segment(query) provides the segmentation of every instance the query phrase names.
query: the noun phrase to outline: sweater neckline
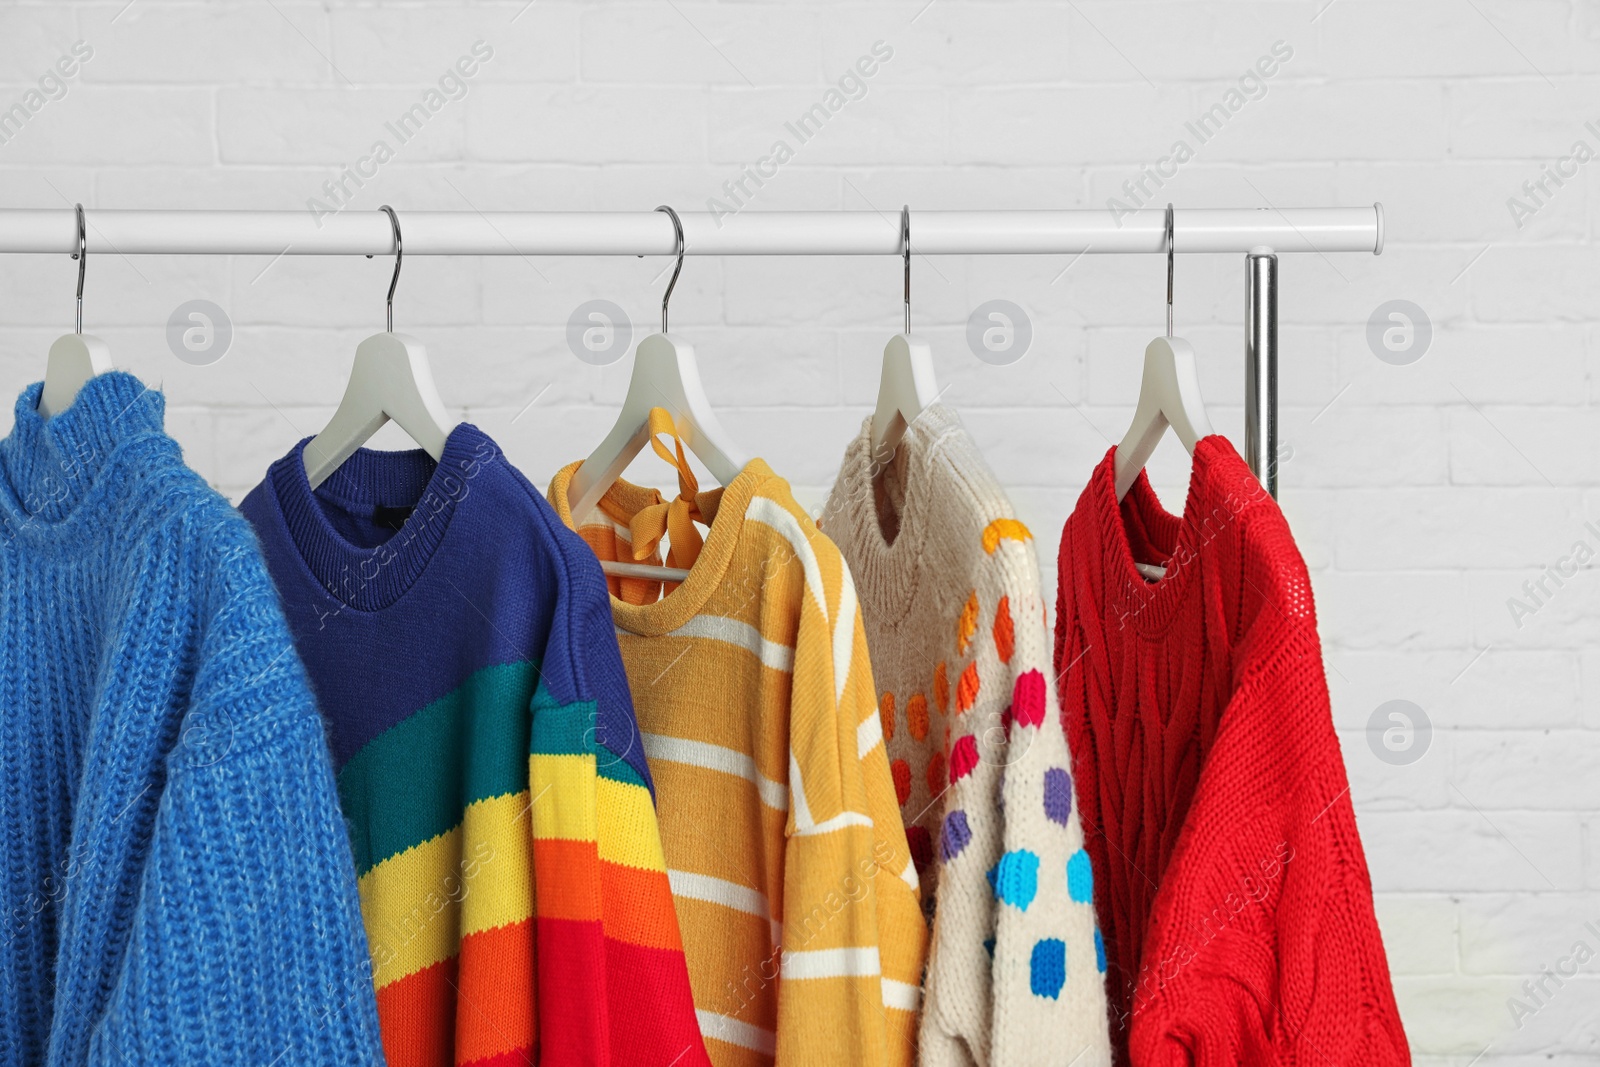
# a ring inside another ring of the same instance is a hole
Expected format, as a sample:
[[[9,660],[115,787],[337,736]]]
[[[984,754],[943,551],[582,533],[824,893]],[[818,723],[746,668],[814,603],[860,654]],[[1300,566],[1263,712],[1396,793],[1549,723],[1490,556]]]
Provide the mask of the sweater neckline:
[[[0,444],[0,511],[17,535],[36,542],[88,543],[79,535],[83,526],[98,519],[110,479],[106,475],[118,453],[135,440],[164,436],[164,397],[127,372],[111,371],[89,379],[66,409],[46,419],[37,409],[43,382],[31,383],[15,402],[13,429]]]
[[[866,418],[857,437],[848,445],[833,492],[844,527],[837,536],[851,541],[850,564],[857,591],[875,625],[890,629],[897,627],[914,611],[927,555],[927,543],[940,518],[927,513],[934,490],[932,464],[938,451],[953,434],[965,432],[955,411],[939,403],[925,408],[907,427],[889,456],[876,456],[871,437],[872,419]],[[885,536],[878,509],[876,475],[890,464],[901,481],[896,535],[892,541]],[[834,537],[832,523],[825,533]]]
[[[1090,486],[1107,552],[1105,565],[1108,587],[1118,593],[1117,609],[1123,622],[1145,636],[1160,636],[1169,628],[1200,561],[1206,538],[1201,537],[1202,515],[1213,492],[1219,465],[1238,457],[1225,437],[1213,434],[1199,440],[1192,455],[1189,483],[1182,515],[1173,515],[1163,507],[1143,469],[1120,504],[1115,493],[1115,445],[1107,453],[1093,476]],[[1168,573],[1153,582],[1138,571],[1134,563],[1165,565]]]
[[[268,478],[295,551],[317,583],[343,605],[358,611],[376,612],[394,605],[421,577],[442,541],[457,509],[470,493],[470,480],[499,455],[499,447],[476,427],[464,421],[451,430],[437,463],[424,449],[389,451],[360,448],[313,491],[309,483],[303,455],[310,438],[305,438],[270,468]],[[326,501],[351,509],[410,508],[410,512],[392,536],[370,548],[349,540],[329,519]]]
[[[665,596],[648,604],[631,604],[612,594],[610,600],[615,624],[627,633],[648,637],[664,636],[679,628],[702,611],[724,579],[745,523],[748,506],[763,484],[778,477],[761,458],[753,458],[727,486],[700,494],[702,512],[714,508],[702,548],[686,578]],[[659,491],[619,479],[603,494],[602,501],[629,516],[660,499]],[[569,494],[571,480],[582,461],[574,462],[558,471],[551,483],[549,498],[562,522],[571,529],[579,530],[571,512]]]

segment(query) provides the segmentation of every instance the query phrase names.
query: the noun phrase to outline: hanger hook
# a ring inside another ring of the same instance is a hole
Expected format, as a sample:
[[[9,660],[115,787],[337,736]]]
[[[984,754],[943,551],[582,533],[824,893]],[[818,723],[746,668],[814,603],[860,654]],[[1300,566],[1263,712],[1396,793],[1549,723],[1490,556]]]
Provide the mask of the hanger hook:
[[[1166,324],[1166,334],[1169,339],[1173,337],[1173,287],[1175,236],[1175,219],[1173,205],[1169,202],[1165,209],[1164,224],[1164,240],[1167,257]]]
[[[390,205],[381,205],[380,210],[387,214],[391,223],[395,248],[396,262],[386,301],[386,331],[393,333],[393,300],[400,274],[403,257],[403,246],[401,229],[396,213]]]
[[[75,208],[78,244],[78,251],[71,257],[78,261],[78,272],[76,294],[76,306],[75,333],[82,335],[83,309],[83,295],[86,265],[86,227],[85,214],[82,204],[78,203]]]
[[[911,332],[911,258],[909,205],[903,205],[901,215],[901,248],[904,266],[904,301],[905,333],[908,337]]]
[[[686,245],[681,221],[675,210],[670,205],[661,205],[654,210],[668,214],[673,224],[675,235],[675,247],[676,263],[673,273],[663,297],[662,306],[661,333],[668,333],[668,307],[671,296],[682,269]]]

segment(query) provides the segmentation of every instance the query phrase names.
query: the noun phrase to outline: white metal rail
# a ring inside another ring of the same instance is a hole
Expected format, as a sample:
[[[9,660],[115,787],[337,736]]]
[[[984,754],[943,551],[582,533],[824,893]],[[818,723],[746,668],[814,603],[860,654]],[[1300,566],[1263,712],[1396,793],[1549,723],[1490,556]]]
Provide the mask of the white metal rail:
[[[391,223],[381,211],[349,211],[317,217],[308,211],[167,211],[86,209],[88,250],[124,254],[384,255],[394,251]],[[672,221],[661,212],[401,212],[405,255],[671,255],[676,247]],[[1149,208],[1116,218],[1107,210],[911,211],[911,248],[920,255],[974,254],[1164,253],[1164,210]],[[687,255],[899,255],[900,214],[869,211],[681,213]],[[1381,205],[1357,208],[1269,209],[1178,209],[1173,213],[1177,253],[1246,253],[1261,247],[1280,252],[1381,252],[1383,233]],[[74,209],[0,209],[0,253],[70,253],[78,249]]]
[[[919,255],[992,254],[1241,253],[1246,255],[1246,455],[1252,469],[1277,496],[1277,252],[1382,252],[1385,235],[1382,205],[1354,208],[1175,209],[1169,247],[1165,209],[1150,208],[1118,215],[1106,210],[912,211],[909,248]],[[85,210],[84,248],[92,252],[120,254],[389,255],[396,251],[391,219],[381,211],[346,211],[316,215],[309,211],[175,211]],[[672,218],[661,212],[417,212],[401,212],[405,255],[673,255],[678,246]],[[680,213],[686,255],[902,255],[901,217],[872,211]],[[80,240],[76,210],[64,209],[0,209],[0,253],[76,254]]]

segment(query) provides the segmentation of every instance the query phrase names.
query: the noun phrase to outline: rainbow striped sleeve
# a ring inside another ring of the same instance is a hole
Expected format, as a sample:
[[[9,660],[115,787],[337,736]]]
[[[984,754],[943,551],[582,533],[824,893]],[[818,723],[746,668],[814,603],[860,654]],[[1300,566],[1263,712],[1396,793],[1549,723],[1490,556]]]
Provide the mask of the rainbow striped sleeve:
[[[337,779],[356,860],[362,908],[372,957],[385,1056],[390,1067],[507,1067],[538,1062],[529,792],[522,754],[528,749],[529,711],[539,672],[532,662],[481,668],[453,691],[408,716],[367,743],[342,769]]]
[[[639,1067],[709,1065],[696,1019],[650,788],[625,757],[627,739],[611,745],[592,701],[560,704],[541,686],[535,696],[529,764],[543,1040],[548,1062],[616,1063]]]

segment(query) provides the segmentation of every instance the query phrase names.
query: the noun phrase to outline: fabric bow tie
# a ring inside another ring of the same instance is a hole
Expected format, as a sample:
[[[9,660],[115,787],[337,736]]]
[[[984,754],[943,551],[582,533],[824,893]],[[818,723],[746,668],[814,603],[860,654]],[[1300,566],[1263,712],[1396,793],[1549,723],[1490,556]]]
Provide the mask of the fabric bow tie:
[[[676,465],[680,491],[676,498],[649,505],[637,512],[630,520],[633,558],[637,561],[653,558],[664,535],[671,535],[666,565],[686,569],[692,567],[704,543],[695,522],[706,523],[699,509],[697,479],[687,460],[683,444],[670,414],[665,408],[655,407],[649,413],[650,444],[663,460]],[[675,448],[675,457],[660,440],[663,435],[671,435]]]

